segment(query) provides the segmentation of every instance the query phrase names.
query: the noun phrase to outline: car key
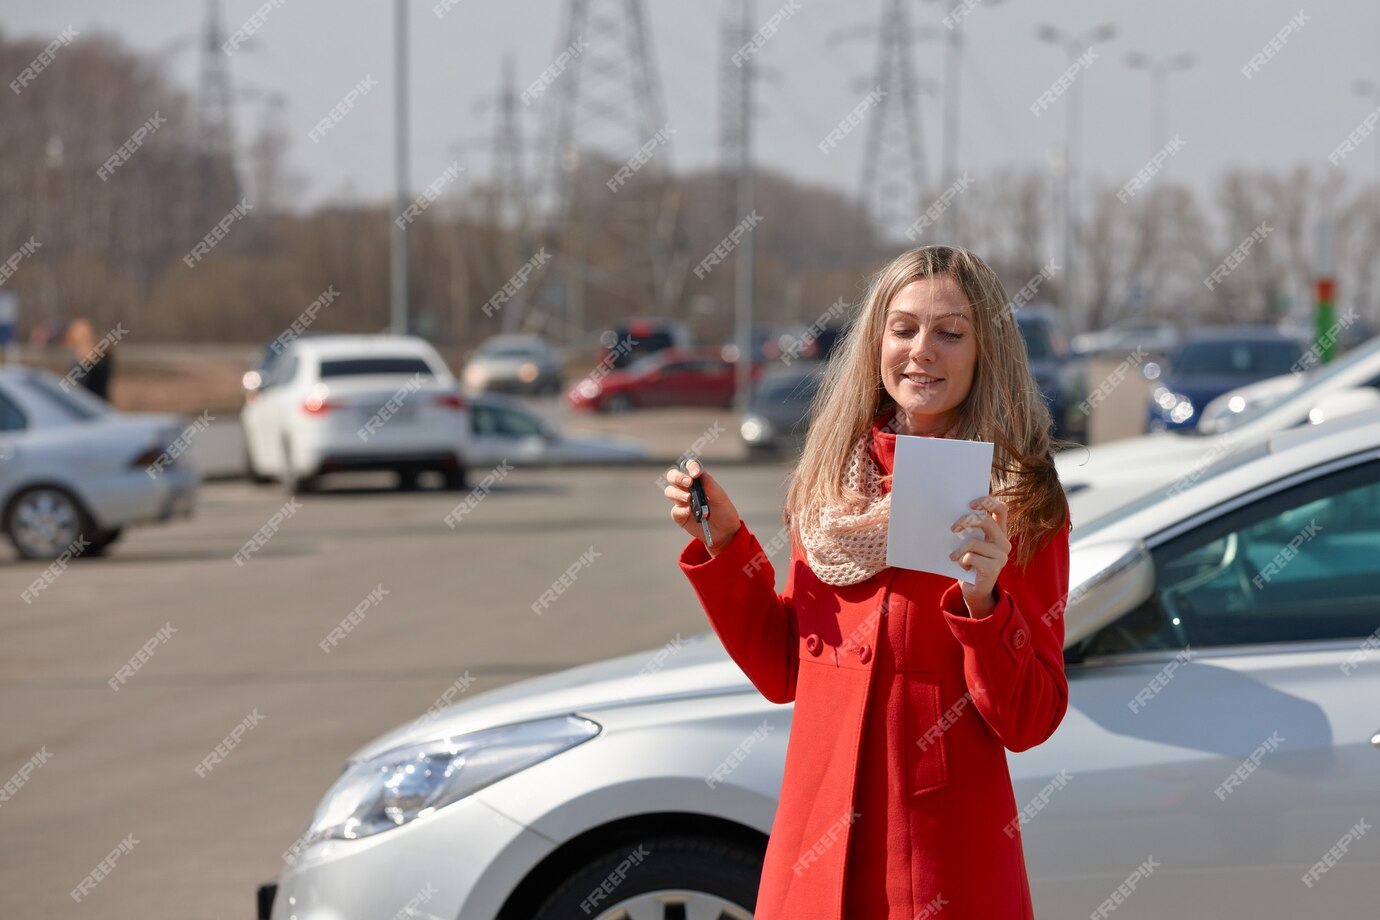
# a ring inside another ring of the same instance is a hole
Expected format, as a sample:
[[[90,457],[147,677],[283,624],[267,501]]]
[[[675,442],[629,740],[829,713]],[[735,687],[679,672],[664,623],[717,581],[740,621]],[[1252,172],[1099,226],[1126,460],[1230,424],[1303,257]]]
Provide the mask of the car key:
[[[697,477],[692,477],[690,490],[691,500],[691,509],[695,520],[702,524],[706,545],[712,548],[713,544],[708,521],[710,509],[701,480]],[[678,468],[687,475],[690,475],[686,461],[678,462]]]

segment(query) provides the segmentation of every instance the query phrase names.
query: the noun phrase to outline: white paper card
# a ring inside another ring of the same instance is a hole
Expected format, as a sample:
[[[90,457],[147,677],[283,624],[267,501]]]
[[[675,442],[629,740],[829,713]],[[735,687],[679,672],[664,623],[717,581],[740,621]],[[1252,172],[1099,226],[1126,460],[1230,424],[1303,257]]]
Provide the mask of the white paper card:
[[[898,434],[895,449],[887,549],[887,565],[948,576],[973,585],[976,573],[962,567],[948,556],[969,539],[982,534],[976,527],[957,534],[950,527],[964,515],[973,512],[968,503],[989,494],[993,443]]]

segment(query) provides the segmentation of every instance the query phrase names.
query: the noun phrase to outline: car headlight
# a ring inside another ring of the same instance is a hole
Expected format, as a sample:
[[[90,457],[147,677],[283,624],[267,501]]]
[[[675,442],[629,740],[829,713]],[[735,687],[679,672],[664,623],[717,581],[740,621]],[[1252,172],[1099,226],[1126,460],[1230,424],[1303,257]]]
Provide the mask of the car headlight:
[[[1175,392],[1164,386],[1159,386],[1152,392],[1152,398],[1163,414],[1177,424],[1185,421],[1194,414],[1195,408],[1191,399],[1185,395]]]
[[[758,443],[771,435],[771,426],[767,421],[755,415],[747,415],[740,424],[740,433],[745,442]]]
[[[585,399],[594,399],[600,394],[601,390],[599,383],[591,379],[586,378],[576,386],[575,391],[579,396]]]
[[[482,366],[472,364],[465,369],[464,376],[465,382],[469,385],[475,387],[482,387],[487,381],[487,373]]]
[[[510,775],[519,772],[596,736],[602,729],[596,722],[572,715],[502,726],[397,748],[372,759],[349,765],[320,802],[302,842],[303,847],[324,839],[358,839],[391,829],[432,813]]]

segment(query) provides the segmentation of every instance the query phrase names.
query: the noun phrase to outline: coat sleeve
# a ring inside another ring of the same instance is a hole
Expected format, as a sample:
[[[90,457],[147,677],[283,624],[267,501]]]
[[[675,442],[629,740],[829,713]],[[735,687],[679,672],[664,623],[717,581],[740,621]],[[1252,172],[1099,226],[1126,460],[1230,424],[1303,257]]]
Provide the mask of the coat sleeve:
[[[744,523],[717,555],[711,557],[701,540],[692,539],[679,556],[679,565],[691,583],[717,636],[730,656],[767,700],[785,704],[795,699],[798,664],[798,631],[793,600],[795,566],[791,567],[784,595],[775,592],[775,573],[765,551]]]
[[[1063,526],[1036,551],[1024,571],[1017,566],[1015,548],[997,580],[999,599],[991,615],[977,620],[969,616],[960,583],[956,581],[940,597],[944,618],[963,648],[965,679],[975,707],[1006,748],[1017,753],[1042,743],[1054,733],[1067,710],[1068,692],[1063,660],[1064,610],[1067,602],[1069,569],[1068,516]]]

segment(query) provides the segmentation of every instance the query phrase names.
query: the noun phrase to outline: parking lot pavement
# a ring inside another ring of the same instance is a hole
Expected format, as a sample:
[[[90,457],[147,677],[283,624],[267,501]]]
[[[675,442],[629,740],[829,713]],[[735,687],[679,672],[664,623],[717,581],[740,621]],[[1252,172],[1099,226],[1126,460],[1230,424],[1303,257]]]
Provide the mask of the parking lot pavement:
[[[193,521],[132,530],[102,559],[76,561],[45,580],[45,566],[0,556],[0,592],[6,613],[0,655],[0,785],[20,775],[0,801],[0,917],[214,920],[253,916],[253,888],[271,877],[348,755],[376,735],[420,714],[466,673],[473,682],[461,700],[534,674],[662,645],[708,626],[674,559],[688,537],[672,524],[658,481],[664,465],[614,469],[516,470],[487,493],[390,492],[388,476],[342,480],[342,487],[290,503],[281,490],[231,482],[206,485]],[[779,529],[786,465],[712,467],[764,543]],[[539,615],[531,607],[574,561],[593,548],[595,560]],[[469,498],[471,507],[451,529],[444,518]],[[77,901],[70,893],[94,874],[102,876]],[[785,550],[774,554],[783,586]],[[349,631],[327,638],[354,614]],[[114,852],[113,869],[97,869]]]

